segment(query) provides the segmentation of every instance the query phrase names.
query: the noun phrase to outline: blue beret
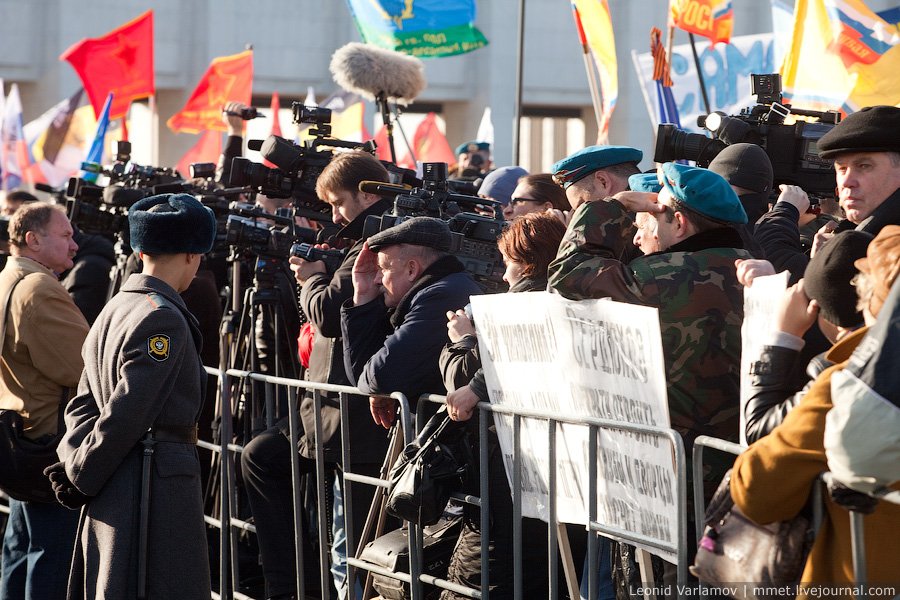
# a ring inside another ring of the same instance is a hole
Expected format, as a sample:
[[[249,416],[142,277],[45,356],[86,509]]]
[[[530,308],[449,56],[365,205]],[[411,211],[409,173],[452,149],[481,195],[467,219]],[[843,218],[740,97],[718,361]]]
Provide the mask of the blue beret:
[[[216,233],[216,221],[213,212],[189,194],[160,194],[143,199],[132,205],[128,214],[131,247],[135,250],[150,254],[178,254],[182,253],[205,254],[212,249]]]
[[[639,163],[642,159],[643,155],[641,151],[631,147],[602,145],[596,145],[587,147],[559,161],[552,166],[551,171],[556,182],[566,188],[577,181],[600,169],[619,164],[632,162]]]
[[[368,238],[368,247],[373,251],[377,252],[387,247],[400,244],[410,244],[428,247],[443,252],[450,252],[452,240],[451,232],[447,223],[440,219],[429,217],[415,217],[406,220],[399,224],[384,230]]]
[[[744,224],[748,222],[746,213],[737,195],[725,179],[720,175],[707,169],[669,162],[662,165],[663,184],[672,197],[702,215],[719,222]]]
[[[459,145],[456,149],[455,153],[457,156],[463,153],[468,153],[485,150],[485,151],[490,150],[490,143],[481,141],[470,141]]]
[[[528,175],[528,171],[521,167],[517,166],[508,166],[499,168],[489,173],[484,179],[478,191],[479,195],[489,198],[502,203],[505,207],[511,200],[511,196],[517,185],[520,178]]]
[[[643,173],[631,175],[628,180],[629,187],[632,191],[654,193],[658,193],[662,188],[662,184],[660,184],[656,173]]]

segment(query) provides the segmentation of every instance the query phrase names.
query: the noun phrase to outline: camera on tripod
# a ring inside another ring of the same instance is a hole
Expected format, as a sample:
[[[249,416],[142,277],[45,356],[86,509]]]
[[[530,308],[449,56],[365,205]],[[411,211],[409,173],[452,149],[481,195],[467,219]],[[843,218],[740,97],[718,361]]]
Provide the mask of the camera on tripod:
[[[682,131],[672,124],[662,124],[658,126],[654,161],[659,163],[685,159],[695,161],[698,166],[706,167],[727,145],[746,142],[759,145],[765,150],[772,164],[775,184],[785,183],[799,186],[812,195],[833,193],[835,177],[832,161],[820,157],[817,148],[817,141],[840,121],[840,113],[836,111],[813,111],[792,108],[790,104],[782,104],[781,76],[777,74],[751,74],[751,92],[757,96],[757,105],[742,109],[738,115],[729,116],[716,112],[698,117],[698,125],[710,131],[714,137]],[[811,118],[815,121],[797,120],[791,124],[785,124],[785,119],[791,115]]]
[[[316,181],[324,168],[331,160],[333,148],[361,149],[374,154],[375,145],[372,141],[363,143],[340,140],[331,137],[331,110],[323,108],[308,107],[296,102],[292,106],[294,123],[312,125],[309,132],[314,138],[298,145],[280,136],[271,135],[259,144],[256,140],[250,142],[250,148],[258,150],[265,159],[277,167],[273,168],[237,156],[232,162],[229,185],[239,187],[246,187],[273,198],[291,198],[297,215],[326,222],[331,220],[331,207],[318,198],[315,191]]]
[[[255,256],[276,259],[287,259],[294,244],[301,243],[311,244],[316,242],[318,234],[316,230],[296,225],[291,217],[282,213],[280,208],[276,214],[267,213],[248,204],[235,202],[231,204],[225,227],[225,242],[237,252]]]
[[[395,196],[392,212],[381,216],[369,215],[364,225],[363,237],[367,238],[417,215],[444,219],[450,228],[452,240],[450,252],[462,262],[468,272],[490,293],[506,289],[502,278],[505,268],[503,260],[497,246],[497,240],[505,224],[500,203],[488,199],[449,192],[446,163],[423,163],[422,187],[409,190],[388,184],[378,184],[374,182],[362,182],[359,187],[382,195]],[[476,210],[485,208],[493,212],[493,218],[479,214]]]

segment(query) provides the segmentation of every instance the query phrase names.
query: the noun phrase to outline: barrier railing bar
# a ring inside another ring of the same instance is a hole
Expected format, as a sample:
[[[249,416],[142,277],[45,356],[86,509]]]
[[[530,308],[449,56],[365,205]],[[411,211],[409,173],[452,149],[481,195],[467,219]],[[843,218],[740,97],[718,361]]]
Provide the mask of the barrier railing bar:
[[[324,437],[321,413],[323,392],[313,391],[314,408],[315,450],[315,470],[318,499],[327,499],[330,495],[326,493],[325,484],[325,469],[324,446],[322,442]],[[329,533],[328,524],[328,516],[333,508],[320,500],[318,504],[323,508],[317,510],[319,535],[319,555],[321,590],[329,590],[330,571],[324,566],[328,564]]]
[[[605,534],[609,537],[622,538],[669,553],[678,554],[678,544],[669,544],[640,534],[628,532],[613,526],[605,525],[595,521],[591,521],[588,528],[592,531]]]
[[[598,480],[598,452],[599,430],[596,425],[590,425],[589,430],[589,440],[588,455],[589,459],[588,472],[588,512],[589,522],[595,522],[598,516],[597,495],[596,491]],[[598,600],[599,590],[599,549],[600,539],[595,535],[588,535],[588,572],[589,600]]]
[[[340,392],[338,395],[339,399],[341,451],[341,459],[340,482],[343,496],[344,508],[345,557],[355,556],[357,548],[357,543],[354,537],[354,528],[352,494],[352,482],[368,483],[355,478],[364,476],[357,475],[347,471],[351,470],[349,435],[350,428],[349,419],[349,403],[350,399],[348,393]],[[356,569],[347,562],[346,567],[346,577],[343,585],[348,589],[347,596],[351,597],[355,594],[356,574]],[[373,482],[367,482],[371,485],[380,486],[385,482],[377,478],[371,478]]]
[[[552,420],[548,420],[548,446],[549,450],[548,457],[549,467],[548,528],[547,547],[549,588],[550,598],[558,598],[558,572],[556,556],[558,543],[556,522],[557,518],[557,460],[556,437],[557,424]]]
[[[362,483],[377,487],[388,489],[390,486],[390,482],[374,477],[348,472],[344,474],[344,480],[358,483]]]
[[[513,418],[513,522],[520,523],[522,518],[521,492],[521,471],[522,467],[521,460],[521,418],[517,413]],[[523,556],[521,527],[513,529],[514,577],[514,600],[523,600],[523,587],[522,560]]]
[[[305,579],[303,541],[302,510],[300,494],[296,492],[300,489],[300,477],[299,456],[297,450],[299,439],[298,413],[299,407],[299,396],[290,380],[284,380],[290,391],[295,393],[289,395],[289,403],[288,418],[290,445],[290,463],[292,487],[294,493],[292,494],[295,555],[295,566],[297,577],[297,585],[296,589],[298,598],[305,598]]]
[[[452,493],[450,497],[453,499],[469,504],[480,507],[482,506],[482,499],[478,497],[466,494],[460,493]]]
[[[490,417],[487,410],[479,405],[478,415],[479,419],[479,492],[481,496],[478,505],[480,509],[480,528],[482,536],[482,542],[480,550],[481,570],[481,599],[489,600],[490,577],[489,560],[489,543],[484,543],[485,539],[489,541],[490,537],[489,486],[488,425]]]

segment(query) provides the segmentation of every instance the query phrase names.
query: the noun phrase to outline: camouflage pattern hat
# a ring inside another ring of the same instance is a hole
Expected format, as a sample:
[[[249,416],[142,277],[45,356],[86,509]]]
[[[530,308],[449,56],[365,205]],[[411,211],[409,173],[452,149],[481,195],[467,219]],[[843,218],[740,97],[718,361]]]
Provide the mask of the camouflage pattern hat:
[[[640,150],[634,148],[622,146],[596,145],[587,147],[559,161],[552,166],[551,171],[555,182],[565,188],[596,171],[614,165],[626,163],[638,163],[642,160],[643,154]]]
[[[676,200],[702,215],[716,221],[727,223],[747,224],[748,220],[746,213],[736,193],[723,177],[707,169],[669,162],[661,165],[659,175],[662,183],[672,196]]]

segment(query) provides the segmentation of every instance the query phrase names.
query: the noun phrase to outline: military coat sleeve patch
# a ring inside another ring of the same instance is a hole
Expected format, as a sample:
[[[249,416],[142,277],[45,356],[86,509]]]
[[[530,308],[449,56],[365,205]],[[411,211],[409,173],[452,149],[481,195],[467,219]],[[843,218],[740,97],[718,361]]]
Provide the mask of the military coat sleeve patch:
[[[170,340],[169,336],[161,334],[148,337],[148,352],[150,357],[159,362],[165,361],[169,357],[170,349]]]

